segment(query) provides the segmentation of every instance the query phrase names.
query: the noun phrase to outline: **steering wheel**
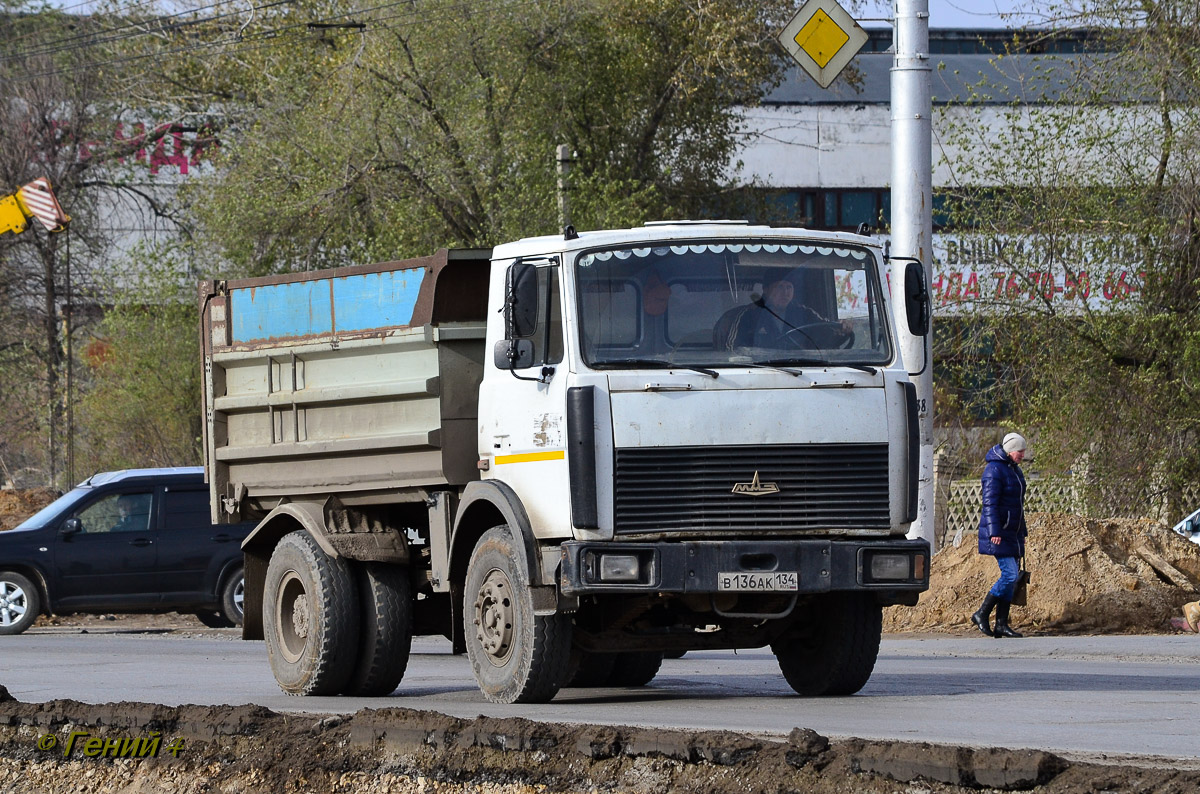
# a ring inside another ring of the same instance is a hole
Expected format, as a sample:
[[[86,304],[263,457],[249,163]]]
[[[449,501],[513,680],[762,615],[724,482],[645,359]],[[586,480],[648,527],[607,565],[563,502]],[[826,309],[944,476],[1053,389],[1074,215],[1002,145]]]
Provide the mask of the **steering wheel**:
[[[818,321],[797,326],[781,334],[778,339],[796,349],[827,349],[836,348],[847,349],[853,347],[855,340],[855,332],[845,330],[840,322],[826,321]],[[831,344],[823,344],[821,340],[827,340]]]

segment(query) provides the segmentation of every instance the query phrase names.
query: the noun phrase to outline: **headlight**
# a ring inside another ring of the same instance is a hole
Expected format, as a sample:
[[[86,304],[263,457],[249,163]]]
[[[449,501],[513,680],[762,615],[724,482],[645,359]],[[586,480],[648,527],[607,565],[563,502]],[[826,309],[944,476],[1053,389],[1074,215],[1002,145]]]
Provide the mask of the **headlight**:
[[[637,556],[621,554],[600,554],[600,580],[616,582],[635,582],[639,580],[639,565]]]
[[[871,555],[869,569],[870,581],[903,581],[911,578],[911,556],[907,554],[896,554],[881,553]]]

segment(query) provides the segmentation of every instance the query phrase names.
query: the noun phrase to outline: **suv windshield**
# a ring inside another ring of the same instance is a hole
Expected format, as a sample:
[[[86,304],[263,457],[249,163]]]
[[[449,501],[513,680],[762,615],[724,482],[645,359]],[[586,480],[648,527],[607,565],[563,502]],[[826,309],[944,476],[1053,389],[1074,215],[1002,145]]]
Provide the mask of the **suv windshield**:
[[[882,365],[892,360],[892,350],[874,258],[865,247],[739,240],[605,249],[586,252],[576,262],[584,360],[592,367],[659,366],[728,367],[758,364],[785,365]]]
[[[60,497],[12,529],[37,529],[46,526],[58,516],[69,511],[76,502],[80,501],[83,497],[92,492],[91,488],[76,487]]]

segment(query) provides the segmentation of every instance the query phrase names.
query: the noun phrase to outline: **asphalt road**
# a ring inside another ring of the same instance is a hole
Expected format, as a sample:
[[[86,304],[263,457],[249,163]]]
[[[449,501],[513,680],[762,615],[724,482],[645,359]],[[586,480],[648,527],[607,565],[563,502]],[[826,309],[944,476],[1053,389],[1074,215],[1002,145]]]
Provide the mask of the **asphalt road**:
[[[518,716],[551,722],[619,724],[690,729],[720,729],[780,735],[802,726],[831,737],[882,738],[993,747],[1050,749],[1074,757],[1118,761],[1115,756],[1161,756],[1189,766],[1200,764],[1200,638],[1189,636],[1040,637],[1020,639],[885,637],[873,678],[856,697],[805,700],[793,695],[768,652],[693,652],[678,660],[667,660],[655,681],[640,689],[567,689],[545,706],[506,706],[487,703],[475,687],[466,658],[449,654],[445,640],[416,639],[408,673],[397,692],[386,698],[295,698],[281,694],[270,675],[263,642],[241,642],[235,630],[194,634],[114,631],[81,633],[39,628],[23,635],[0,638],[0,682],[19,700],[32,702],[66,698],[95,703],[130,700],[167,704],[260,704],[277,711],[352,712],[362,708],[401,707],[437,711],[459,717]]]

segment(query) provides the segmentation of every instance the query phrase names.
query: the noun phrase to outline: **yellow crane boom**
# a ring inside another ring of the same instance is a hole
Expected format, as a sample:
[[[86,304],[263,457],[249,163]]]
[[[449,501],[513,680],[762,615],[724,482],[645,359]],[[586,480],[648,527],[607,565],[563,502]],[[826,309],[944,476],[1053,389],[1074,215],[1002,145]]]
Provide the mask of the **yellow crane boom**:
[[[23,232],[28,226],[30,219],[36,219],[50,232],[59,232],[66,229],[71,220],[61,208],[52,190],[49,180],[41,177],[23,186],[14,193],[0,197],[0,235],[10,232],[17,233]]]

